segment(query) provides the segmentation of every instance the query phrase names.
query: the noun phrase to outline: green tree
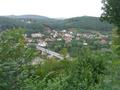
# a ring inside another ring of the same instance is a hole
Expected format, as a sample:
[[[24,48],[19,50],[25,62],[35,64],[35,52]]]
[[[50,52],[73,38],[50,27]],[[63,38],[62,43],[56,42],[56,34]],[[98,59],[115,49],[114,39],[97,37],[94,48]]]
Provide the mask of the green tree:
[[[101,17],[102,19],[114,24],[115,25],[120,27],[120,21],[119,23],[120,19],[120,11],[119,13],[120,7],[120,1],[118,0],[102,0],[102,2],[104,6],[102,8],[104,12],[102,13]]]
[[[11,30],[8,30],[4,32],[0,33],[0,90],[19,90],[22,84],[22,83],[27,76],[28,78],[31,74],[30,68],[31,64],[30,63],[32,59],[33,59],[35,55],[36,57],[36,54],[33,49],[27,47],[25,43],[24,34],[22,29],[15,29]]]
[[[89,49],[84,48],[82,49],[81,50],[79,54],[79,58],[78,56],[76,64],[71,73],[70,78],[68,81],[69,85],[68,84],[69,89],[67,90],[94,90],[95,86],[96,85],[101,83],[105,74],[106,70],[107,70],[106,67],[107,65],[105,59],[106,59],[104,55],[105,54],[98,53],[100,52],[95,52],[95,53],[89,50]]]
[[[120,37],[120,11],[119,13],[120,7],[120,0],[102,0],[103,6],[102,8],[104,12],[103,13],[101,16],[101,19],[104,20],[105,20],[115,25],[115,29],[114,27],[113,31],[114,29],[113,33],[114,31],[113,36],[113,44],[112,42],[113,46],[114,48],[115,46],[115,50],[119,53],[120,49],[120,39],[119,41]]]
[[[119,55],[120,55],[120,33],[117,32],[118,28],[119,27],[114,27],[112,35],[112,45],[113,51]]]
[[[60,55],[61,54],[65,57],[66,57],[68,53],[67,48],[64,48],[60,51]]]

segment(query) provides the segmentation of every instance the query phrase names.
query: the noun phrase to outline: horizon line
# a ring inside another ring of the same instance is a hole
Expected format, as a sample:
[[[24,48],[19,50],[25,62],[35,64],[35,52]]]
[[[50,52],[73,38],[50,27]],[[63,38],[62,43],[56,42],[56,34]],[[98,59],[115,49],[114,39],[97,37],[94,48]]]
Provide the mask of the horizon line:
[[[45,15],[32,14],[18,14],[20,15],[16,14],[10,14],[8,15],[0,15],[1,16],[28,16],[26,15],[31,16],[41,16],[49,18],[53,18],[62,19],[72,18],[79,17],[86,17],[84,16],[89,17],[99,17],[101,16],[96,16],[84,15],[75,16],[69,17],[52,17]]]

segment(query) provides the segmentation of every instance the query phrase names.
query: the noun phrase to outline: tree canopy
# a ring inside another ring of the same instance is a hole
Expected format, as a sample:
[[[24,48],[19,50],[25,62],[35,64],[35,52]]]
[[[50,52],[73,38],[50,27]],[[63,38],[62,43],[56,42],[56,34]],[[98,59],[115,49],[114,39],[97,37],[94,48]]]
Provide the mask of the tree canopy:
[[[26,74],[26,70],[28,72],[30,72],[30,69],[27,68],[30,68],[30,63],[37,54],[32,48],[28,48],[26,45],[25,40],[23,34],[24,34],[22,29],[14,29],[12,30],[8,30],[4,32],[0,33],[0,90],[19,90],[20,86],[21,88],[21,83],[23,83],[23,81],[27,76],[28,78],[28,74]]]
[[[120,11],[119,13],[120,7],[120,0],[102,0],[103,6],[102,8],[104,12],[103,13],[101,16],[101,19],[104,20],[108,21],[110,23],[114,24],[115,26],[113,30],[114,30],[113,33],[113,40],[112,44],[114,48],[113,48],[115,52],[116,50],[119,56],[120,50]]]
[[[120,21],[119,23],[120,19],[120,10],[119,12],[120,8],[120,0],[102,0],[103,5],[102,10],[103,8],[103,12],[101,16],[103,21],[104,20],[105,20],[109,22],[114,24],[115,25],[120,27]]]

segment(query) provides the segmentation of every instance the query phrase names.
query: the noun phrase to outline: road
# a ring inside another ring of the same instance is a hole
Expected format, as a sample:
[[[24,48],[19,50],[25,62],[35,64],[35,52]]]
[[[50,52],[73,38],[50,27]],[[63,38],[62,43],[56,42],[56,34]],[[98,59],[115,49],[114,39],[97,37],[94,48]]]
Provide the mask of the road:
[[[63,56],[58,53],[52,51],[44,48],[38,45],[36,45],[36,48],[41,51],[51,55],[61,60],[65,59],[62,57]]]

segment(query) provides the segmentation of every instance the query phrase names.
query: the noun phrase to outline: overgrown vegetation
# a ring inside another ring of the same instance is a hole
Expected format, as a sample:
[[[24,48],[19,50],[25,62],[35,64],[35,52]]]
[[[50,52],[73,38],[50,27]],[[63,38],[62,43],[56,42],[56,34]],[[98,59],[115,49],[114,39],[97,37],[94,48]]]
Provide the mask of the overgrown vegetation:
[[[71,60],[67,59],[59,61],[60,60],[53,59],[49,59],[35,65],[34,66],[31,62],[37,55],[37,51],[34,50],[29,47],[26,46],[24,38],[21,29],[17,30],[13,29],[15,30],[11,30],[4,32],[3,31],[0,35],[0,89],[3,90],[115,90],[119,90],[119,83],[120,85],[119,78],[119,70],[120,66],[119,59],[118,55],[113,53],[114,52],[104,52],[104,53],[98,50],[96,51],[88,49],[90,48],[85,47],[81,48],[78,53],[76,57]]]
[[[0,90],[17,90],[22,86],[22,82],[25,78],[29,77],[31,73],[30,68],[30,61],[35,57],[37,53],[36,53],[30,48],[26,47],[26,46],[22,30],[20,29],[18,30],[12,30],[0,33]]]

